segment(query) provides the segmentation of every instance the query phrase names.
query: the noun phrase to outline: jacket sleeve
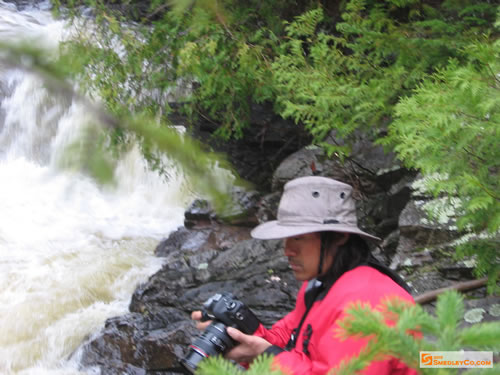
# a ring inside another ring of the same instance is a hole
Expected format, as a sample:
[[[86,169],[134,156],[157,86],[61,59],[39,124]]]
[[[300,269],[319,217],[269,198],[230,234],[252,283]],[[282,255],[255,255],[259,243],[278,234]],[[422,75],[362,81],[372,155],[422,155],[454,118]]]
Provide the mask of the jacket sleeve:
[[[270,329],[266,329],[261,323],[254,335],[264,338],[274,346],[284,349],[290,339],[292,332],[299,324],[305,310],[304,301],[304,297],[305,288],[307,283],[304,283],[298,293],[294,310],[289,313],[283,318],[274,324]]]
[[[352,340],[341,341],[335,337],[334,330],[337,326],[337,323],[323,332],[318,344],[315,348],[311,342],[309,350],[316,352],[316,360],[313,360],[297,347],[289,351],[284,351],[276,355],[275,360],[283,372],[287,374],[300,375],[326,374],[329,370],[337,364],[340,358],[344,358],[348,355],[353,355],[361,350],[362,344],[359,342],[355,342]],[[331,312],[337,316],[335,320],[343,318],[341,311]]]

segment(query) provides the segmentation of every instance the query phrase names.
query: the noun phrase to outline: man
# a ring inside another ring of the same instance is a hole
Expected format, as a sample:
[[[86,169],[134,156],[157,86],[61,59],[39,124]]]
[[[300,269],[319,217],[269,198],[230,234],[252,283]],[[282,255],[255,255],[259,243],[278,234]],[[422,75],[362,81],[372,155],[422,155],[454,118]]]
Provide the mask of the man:
[[[274,355],[276,364],[286,373],[295,375],[318,374],[327,374],[329,370],[359,353],[367,343],[366,339],[349,339],[342,341],[335,336],[335,330],[353,302],[369,303],[373,308],[378,308],[385,299],[395,297],[414,303],[403,280],[373,257],[364,239],[380,240],[358,228],[351,186],[329,178],[315,176],[298,178],[287,183],[279,205],[277,219],[257,226],[252,232],[252,237],[259,239],[284,239],[284,253],[296,278],[304,282],[297,296],[295,309],[267,330],[262,324],[253,335],[247,335],[236,329],[229,327],[226,332],[239,344],[226,354],[227,358],[240,362],[251,362],[258,354],[266,353]],[[364,373],[372,375],[399,374],[416,374],[394,358],[371,363]],[[193,312],[192,318],[199,321],[201,312]],[[199,328],[205,327],[207,323],[199,323]]]

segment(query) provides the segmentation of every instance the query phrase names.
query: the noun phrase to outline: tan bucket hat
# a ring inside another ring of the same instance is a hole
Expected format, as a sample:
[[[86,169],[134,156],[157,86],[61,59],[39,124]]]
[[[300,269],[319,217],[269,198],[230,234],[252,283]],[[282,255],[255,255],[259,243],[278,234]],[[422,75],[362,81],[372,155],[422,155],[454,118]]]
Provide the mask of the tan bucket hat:
[[[261,224],[254,228],[251,233],[252,237],[258,239],[280,239],[308,233],[324,231],[342,232],[358,234],[366,238],[380,241],[380,238],[371,235],[358,228],[356,215],[355,202],[352,196],[352,186],[329,178],[316,176],[296,178],[285,184],[278,210],[277,220],[272,221]]]

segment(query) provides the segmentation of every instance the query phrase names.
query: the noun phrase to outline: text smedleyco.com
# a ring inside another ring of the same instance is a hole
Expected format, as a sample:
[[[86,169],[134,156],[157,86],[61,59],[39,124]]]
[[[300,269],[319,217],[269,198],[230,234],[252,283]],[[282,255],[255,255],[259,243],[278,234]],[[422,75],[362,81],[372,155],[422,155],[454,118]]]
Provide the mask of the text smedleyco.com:
[[[439,365],[460,366],[484,366],[488,365],[488,366],[492,364],[491,361],[472,361],[468,360],[458,361],[447,361],[434,359],[432,362],[433,365]]]
[[[493,368],[493,352],[483,351],[428,351],[430,352],[422,351],[420,353],[420,368]]]

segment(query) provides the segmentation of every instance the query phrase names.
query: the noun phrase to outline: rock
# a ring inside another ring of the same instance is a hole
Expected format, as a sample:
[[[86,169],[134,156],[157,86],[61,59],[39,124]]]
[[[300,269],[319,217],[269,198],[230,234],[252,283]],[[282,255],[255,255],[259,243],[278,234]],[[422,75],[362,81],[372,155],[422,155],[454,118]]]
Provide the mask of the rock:
[[[421,266],[423,263],[417,259],[422,253],[420,252],[437,245],[439,245],[450,242],[457,236],[456,228],[450,225],[431,222],[423,208],[425,202],[420,200],[410,200],[399,216],[399,226],[400,238],[396,253],[391,263],[391,268],[398,270],[403,266]],[[428,262],[433,259],[427,258]]]
[[[498,303],[491,305],[488,312],[489,312],[490,315],[496,318],[500,317],[500,304]]]
[[[281,196],[281,190],[276,192],[272,193],[265,196],[258,202],[258,207],[256,215],[259,223],[268,222],[266,221],[276,220],[279,203]]]
[[[258,222],[256,215],[256,204],[260,198],[260,194],[256,191],[248,190],[238,186],[234,186],[229,193],[230,200],[225,208],[218,215],[209,202],[205,200],[199,199],[194,200],[185,212],[184,226],[188,228],[208,226],[215,222],[223,222],[227,224],[246,226],[255,226]]]
[[[187,228],[191,228],[200,223],[201,222],[208,226],[215,217],[215,214],[211,206],[207,200],[197,199],[191,203],[191,204],[185,212],[185,216],[184,225]]]
[[[209,236],[210,236],[211,230],[207,228],[206,230],[198,230],[194,232],[182,227],[175,231],[165,240],[160,243],[155,250],[155,254],[160,257],[167,257],[172,250],[180,249],[187,251],[195,252],[207,241]]]
[[[365,135],[358,134],[355,142],[352,146],[352,154],[342,163],[337,157],[329,158],[321,147],[309,146],[300,150],[289,156],[279,165],[272,178],[272,191],[281,190],[284,184],[291,179],[301,176],[319,175],[333,178],[351,184],[359,192],[366,194],[372,194],[388,190],[394,184],[411,173],[399,164],[392,153],[385,153],[382,147],[374,145]],[[343,145],[343,141],[336,141],[333,134],[329,139],[329,143]]]
[[[464,301],[466,310],[464,317],[464,321],[471,324],[478,322],[491,322],[500,320],[500,295],[487,295],[486,288],[482,288],[468,293],[467,294]]]
[[[158,314],[148,314],[132,313],[124,316],[108,319],[99,336],[86,344],[81,359],[81,364],[86,367],[97,366],[106,369],[106,374],[113,373],[119,374],[124,372],[128,374],[143,374],[145,370],[153,370],[173,367],[189,344],[191,335],[196,334],[196,329],[187,323],[187,316],[176,309],[166,308]]]
[[[488,295],[486,287],[481,287],[481,288],[468,291],[464,294],[464,312],[463,316],[460,320],[459,323],[462,328],[469,327],[479,323],[496,322],[500,321],[500,296],[496,295]],[[434,302],[424,305],[425,310],[435,315],[436,303],[434,300]]]
[[[256,313],[263,310],[263,315],[270,316],[284,315],[284,311],[273,314],[267,311],[274,308],[293,307],[291,300],[298,287],[297,283],[288,270],[288,263],[280,249],[281,241],[258,241],[253,239],[238,242],[228,250],[222,251],[211,249],[205,249],[200,254],[208,253],[201,263],[195,254],[179,250],[171,252],[168,257],[168,261],[159,272],[152,276],[148,282],[140,286],[134,293],[129,311],[148,312],[156,313],[166,306],[182,309],[187,313],[200,307],[212,295],[223,290],[231,292],[244,300]],[[274,322],[262,318],[268,325]],[[199,278],[200,268],[203,276]],[[206,263],[206,267],[199,266]],[[253,297],[257,293],[259,298]]]

